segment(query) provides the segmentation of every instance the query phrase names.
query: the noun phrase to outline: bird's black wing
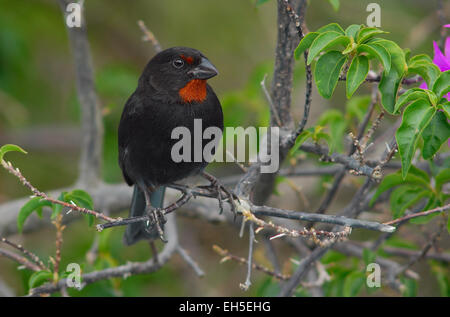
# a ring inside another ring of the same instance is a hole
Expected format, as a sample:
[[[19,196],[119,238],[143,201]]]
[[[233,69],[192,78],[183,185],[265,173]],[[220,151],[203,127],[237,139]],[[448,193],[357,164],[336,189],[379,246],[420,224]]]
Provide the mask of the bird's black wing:
[[[119,165],[122,171],[124,178],[128,185],[133,185],[134,181],[130,177],[127,172],[125,163],[127,158],[128,152],[128,147],[130,140],[132,136],[133,126],[133,121],[135,121],[136,112],[135,110],[138,101],[135,93],[133,93],[127,101],[124,108],[119,125],[118,132],[118,139]]]

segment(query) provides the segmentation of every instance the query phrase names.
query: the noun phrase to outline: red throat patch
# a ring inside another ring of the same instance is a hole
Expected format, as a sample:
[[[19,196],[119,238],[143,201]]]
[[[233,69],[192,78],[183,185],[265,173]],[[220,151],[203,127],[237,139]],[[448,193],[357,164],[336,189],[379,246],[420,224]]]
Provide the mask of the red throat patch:
[[[179,90],[179,94],[184,103],[199,102],[203,102],[206,98],[207,91],[206,88],[206,80],[194,79],[193,79],[184,87]]]

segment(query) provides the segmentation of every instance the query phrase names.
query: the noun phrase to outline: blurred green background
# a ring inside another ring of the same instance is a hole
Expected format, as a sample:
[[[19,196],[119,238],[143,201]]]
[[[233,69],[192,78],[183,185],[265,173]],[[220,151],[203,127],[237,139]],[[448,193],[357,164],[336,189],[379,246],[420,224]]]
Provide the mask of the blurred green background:
[[[122,177],[117,162],[117,127],[123,105],[136,86],[140,72],[154,53],[152,46],[142,40],[142,34],[136,23],[141,18],[157,37],[163,47],[188,46],[200,49],[217,67],[221,74],[210,82],[223,103],[226,126],[267,125],[268,109],[259,84],[264,75],[272,70],[276,39],[276,0],[270,0],[258,7],[255,0],[135,0],[129,1],[111,0],[95,1],[85,0],[89,36],[95,70],[97,92],[101,103],[105,128],[103,177],[108,182],[122,182]],[[10,158],[39,189],[48,190],[71,185],[76,180],[79,150],[79,110],[74,79],[74,71],[65,28],[58,3],[54,0],[0,0],[0,144],[15,143],[29,151],[27,156],[11,154]],[[248,296],[273,294],[275,287],[265,275],[253,272],[253,285],[248,292],[241,291],[238,284],[245,279],[245,267],[234,263],[219,264],[220,257],[212,251],[212,245],[217,244],[245,258],[248,244],[239,238],[236,230],[225,224],[215,225],[178,216],[181,239],[183,244],[207,274],[201,280],[177,255],[162,270],[150,275],[130,277],[124,280],[105,281],[86,287],[80,295],[173,296],[216,296]],[[381,29],[391,32],[387,37],[412,50],[413,54],[424,53],[433,55],[432,40],[438,40],[440,23],[436,15],[437,1],[386,1],[377,1],[381,6]],[[335,11],[327,0],[314,0],[309,3],[306,22],[310,31],[330,22],[337,22],[344,26],[366,22],[368,0],[342,0],[339,10]],[[146,242],[126,249],[121,242],[123,227],[102,233],[99,259],[94,266],[100,268],[148,258],[150,253]],[[63,265],[72,262],[85,262],[84,256],[91,246],[95,233],[83,220],[69,225],[64,234]],[[54,228],[49,228],[35,233],[10,238],[45,258],[54,253]],[[27,292],[27,272],[18,270],[16,265],[0,257],[0,276],[20,294]],[[323,110],[329,108],[344,109],[346,100],[344,88],[340,84],[332,100],[324,100],[315,93],[310,124],[315,123]],[[14,178],[2,170],[0,174],[0,203],[29,194]],[[297,63],[293,108],[296,119],[301,118],[303,99],[303,63]],[[420,295],[440,295],[434,279],[426,279],[432,272],[426,271],[420,283]],[[289,260],[294,253],[276,241],[287,273],[295,267]],[[289,208],[304,208],[303,204],[288,187],[278,191],[286,195]],[[312,206],[318,206],[323,188],[318,184],[306,192]],[[212,166],[219,175],[237,170],[230,163]],[[256,249],[255,260],[267,264],[263,246]],[[347,183],[343,195],[351,193],[354,185]],[[280,205],[280,197],[274,197],[273,202]],[[368,93],[363,88],[357,94]],[[85,269],[90,270],[95,267],[87,265]],[[338,199],[336,206],[344,204]],[[361,264],[347,263],[351,267]]]

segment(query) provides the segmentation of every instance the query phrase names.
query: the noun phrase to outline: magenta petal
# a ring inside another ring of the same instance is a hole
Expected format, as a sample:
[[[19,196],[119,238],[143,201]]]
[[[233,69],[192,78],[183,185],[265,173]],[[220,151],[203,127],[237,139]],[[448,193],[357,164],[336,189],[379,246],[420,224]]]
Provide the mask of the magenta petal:
[[[445,26],[443,27],[450,28],[450,24],[445,24],[447,25],[443,25]]]
[[[447,93],[449,94],[442,96],[445,98],[449,101],[450,101],[450,93]]]
[[[426,83],[427,82],[423,82],[419,87],[419,88],[424,89],[428,89],[428,87]]]
[[[436,41],[433,41],[434,49],[434,53],[435,53],[433,61],[440,69],[442,72],[450,69],[450,62],[448,61],[447,60],[440,50],[438,45]]]
[[[445,55],[447,60],[450,60],[450,37],[448,37],[446,38],[445,47]]]

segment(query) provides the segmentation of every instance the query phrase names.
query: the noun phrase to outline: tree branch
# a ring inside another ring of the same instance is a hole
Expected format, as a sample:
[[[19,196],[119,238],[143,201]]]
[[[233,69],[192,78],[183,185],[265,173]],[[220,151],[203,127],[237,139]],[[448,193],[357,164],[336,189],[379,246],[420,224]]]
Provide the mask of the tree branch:
[[[100,181],[103,145],[103,128],[102,117],[98,100],[95,90],[95,82],[89,43],[87,37],[86,21],[83,12],[81,22],[81,27],[67,27],[76,75],[78,97],[81,107],[82,143],[81,149],[80,170],[78,182],[84,187],[88,188],[97,185]],[[72,2],[68,0],[59,0],[60,6],[64,16],[64,21],[66,22],[67,13],[66,9],[68,4]],[[84,11],[84,6],[82,6],[82,12]]]

